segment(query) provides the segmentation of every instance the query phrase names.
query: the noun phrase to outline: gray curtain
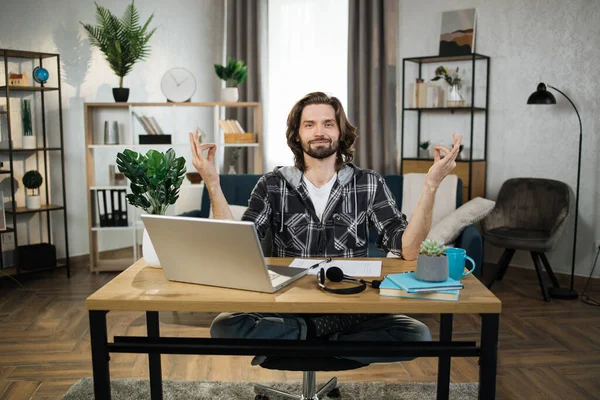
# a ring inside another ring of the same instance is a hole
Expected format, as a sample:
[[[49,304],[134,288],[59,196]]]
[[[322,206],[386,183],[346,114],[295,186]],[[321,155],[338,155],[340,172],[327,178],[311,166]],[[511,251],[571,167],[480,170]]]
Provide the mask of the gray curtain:
[[[243,60],[248,68],[248,74],[244,82],[238,88],[240,102],[261,102],[261,73],[262,64],[260,55],[262,50],[259,35],[262,28],[260,14],[263,10],[264,4],[259,0],[227,0],[227,41],[226,58],[232,57],[238,60]],[[247,132],[253,132],[254,124],[254,110],[250,108],[229,108],[226,112],[226,119],[237,119]],[[253,173],[254,151],[250,148],[241,148],[239,152],[239,158],[235,168],[237,173]],[[233,148],[227,148],[224,157],[224,166],[226,173],[233,152]]]
[[[351,122],[357,126],[359,137],[355,146],[355,162],[359,167],[372,169],[383,174],[399,173],[396,152],[396,123],[397,119],[396,104],[396,84],[397,66],[396,55],[398,23],[398,0],[349,0],[348,95],[348,116]]]

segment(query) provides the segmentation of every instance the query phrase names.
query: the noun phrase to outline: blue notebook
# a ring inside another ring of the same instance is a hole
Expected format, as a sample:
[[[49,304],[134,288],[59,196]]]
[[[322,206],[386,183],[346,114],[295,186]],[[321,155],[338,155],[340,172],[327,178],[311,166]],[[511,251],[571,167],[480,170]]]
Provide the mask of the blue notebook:
[[[420,280],[415,277],[415,272],[408,272],[404,273],[391,274],[387,276],[391,281],[401,288],[408,292],[424,292],[444,290],[459,290],[464,288],[463,284],[449,277],[445,282],[428,282]]]
[[[446,290],[422,292],[417,292],[409,293],[393,283],[388,277],[383,280],[379,288],[381,296],[408,298],[412,298],[432,300],[453,301],[457,301],[459,296],[459,290]]]

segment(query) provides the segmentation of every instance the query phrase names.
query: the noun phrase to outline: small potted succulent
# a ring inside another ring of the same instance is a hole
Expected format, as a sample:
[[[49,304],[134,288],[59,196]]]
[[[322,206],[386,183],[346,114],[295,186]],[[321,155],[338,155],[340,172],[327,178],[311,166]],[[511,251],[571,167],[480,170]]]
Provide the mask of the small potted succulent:
[[[41,209],[40,201],[39,188],[43,184],[43,179],[41,175],[37,170],[31,170],[26,172],[22,179],[24,186],[32,191],[32,194],[27,194],[26,199],[26,208],[31,209]]]
[[[433,282],[442,282],[448,279],[449,275],[448,262],[445,252],[447,248],[442,242],[429,239],[425,239],[420,246],[420,253],[417,259],[416,278],[424,281]]]
[[[429,151],[430,141],[424,141],[419,144],[419,158],[429,158],[430,156]]]
[[[237,86],[243,83],[247,75],[247,67],[242,60],[238,61],[232,58],[229,58],[227,64],[223,66],[223,65],[214,64],[215,71],[218,77],[226,82],[226,87],[222,89],[221,100],[224,102],[237,102],[239,98],[239,94]]]

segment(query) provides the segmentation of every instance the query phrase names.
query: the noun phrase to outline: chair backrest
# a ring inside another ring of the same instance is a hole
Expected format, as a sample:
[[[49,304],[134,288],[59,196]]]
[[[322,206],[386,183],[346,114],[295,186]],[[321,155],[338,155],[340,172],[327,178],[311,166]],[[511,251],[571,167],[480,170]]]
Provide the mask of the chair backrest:
[[[533,229],[547,231],[552,231],[569,213],[570,189],[565,183],[556,180],[537,178],[513,178],[504,182],[499,192],[494,211],[496,221],[494,225],[520,229]]]

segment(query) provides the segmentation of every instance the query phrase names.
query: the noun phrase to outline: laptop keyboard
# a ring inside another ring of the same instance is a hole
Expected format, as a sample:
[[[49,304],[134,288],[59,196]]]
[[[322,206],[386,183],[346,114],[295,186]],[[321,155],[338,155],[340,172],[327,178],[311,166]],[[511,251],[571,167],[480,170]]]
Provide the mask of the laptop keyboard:
[[[276,273],[270,270],[268,270],[269,274],[273,287],[275,287],[285,282],[289,279],[289,277]]]

